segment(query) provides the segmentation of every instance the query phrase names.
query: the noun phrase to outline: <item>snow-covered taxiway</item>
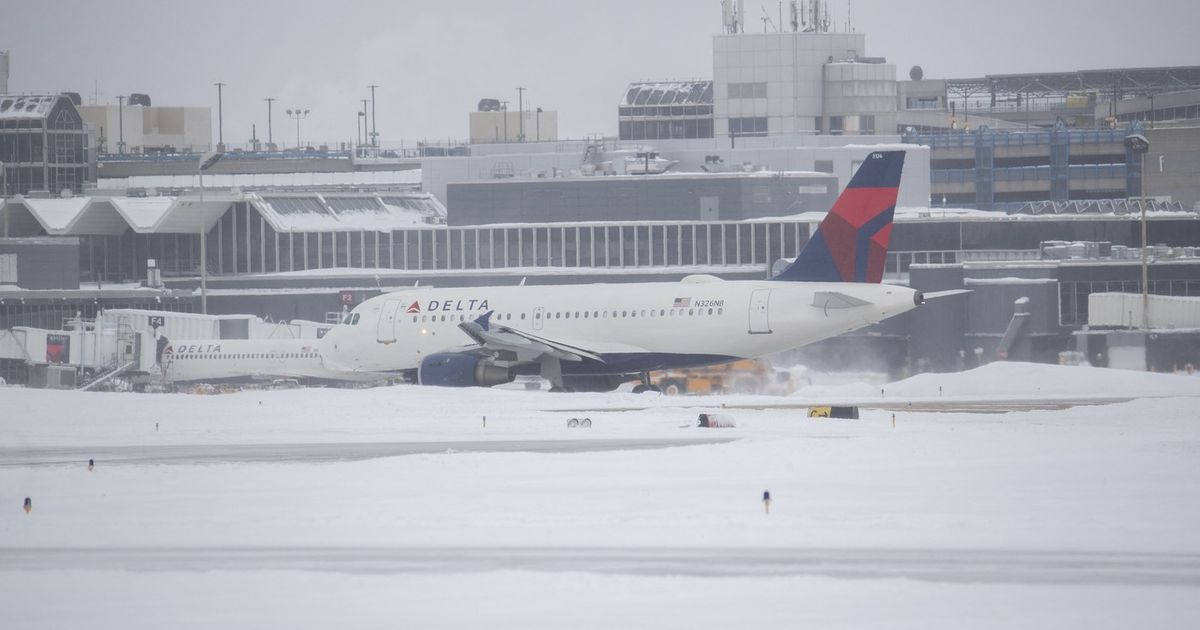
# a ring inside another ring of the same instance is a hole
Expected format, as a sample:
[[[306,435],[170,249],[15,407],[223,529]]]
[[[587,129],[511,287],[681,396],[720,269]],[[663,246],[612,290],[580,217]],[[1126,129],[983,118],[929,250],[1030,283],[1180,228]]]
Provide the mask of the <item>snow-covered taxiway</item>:
[[[1200,608],[1200,378],[1026,364],[995,364],[964,374],[918,376],[900,383],[807,389],[790,398],[720,397],[699,398],[398,387],[369,390],[306,389],[213,396],[106,394],[0,389],[0,628],[517,627],[525,628],[706,627],[1195,627]],[[857,400],[867,406],[860,421],[804,418],[804,403]],[[697,413],[723,408],[737,428],[695,428]],[[566,427],[567,418],[588,416],[590,429]],[[768,515],[760,499],[765,489],[773,498]]]

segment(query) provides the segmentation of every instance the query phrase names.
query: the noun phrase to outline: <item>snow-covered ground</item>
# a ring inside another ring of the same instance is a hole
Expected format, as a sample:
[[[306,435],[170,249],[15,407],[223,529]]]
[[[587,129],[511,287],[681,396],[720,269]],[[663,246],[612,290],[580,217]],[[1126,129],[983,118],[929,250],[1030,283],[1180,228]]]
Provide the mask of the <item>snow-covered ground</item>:
[[[0,628],[347,627],[695,628],[762,627],[1195,627],[1200,610],[1200,378],[1026,364],[994,364],[968,373],[918,376],[898,383],[810,387],[789,398],[578,394],[405,386],[367,390],[302,389],[213,396],[109,394],[0,389]],[[1093,396],[1130,401],[1063,409],[971,414],[903,411],[904,400],[1075,399]],[[806,419],[803,409],[777,406],[823,397],[879,399],[896,411],[866,408],[858,421]],[[694,426],[698,412],[723,408],[738,427],[708,430]],[[570,417],[590,417],[591,429],[566,427]],[[773,498],[768,515],[760,499],[765,489]],[[722,443],[688,443],[705,438],[736,438]]]

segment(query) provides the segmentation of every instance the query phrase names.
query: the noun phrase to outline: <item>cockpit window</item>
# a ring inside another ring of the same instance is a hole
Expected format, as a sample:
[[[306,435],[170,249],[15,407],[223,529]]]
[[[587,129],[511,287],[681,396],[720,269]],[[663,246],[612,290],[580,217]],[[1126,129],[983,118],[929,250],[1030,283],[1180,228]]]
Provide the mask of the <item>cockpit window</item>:
[[[343,325],[358,325],[360,318],[360,313],[348,313],[344,318],[342,322]]]

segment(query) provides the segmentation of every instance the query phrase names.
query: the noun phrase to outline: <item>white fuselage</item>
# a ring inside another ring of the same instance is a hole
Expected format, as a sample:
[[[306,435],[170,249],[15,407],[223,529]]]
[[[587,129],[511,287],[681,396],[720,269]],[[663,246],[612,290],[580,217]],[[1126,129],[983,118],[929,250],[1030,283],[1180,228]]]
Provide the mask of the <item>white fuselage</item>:
[[[352,324],[335,326],[321,341],[327,367],[334,370],[379,372],[414,369],[430,354],[463,349],[474,342],[458,325],[493,311],[489,325],[506,327],[560,343],[572,345],[604,357],[604,366],[563,363],[564,373],[622,373],[716,363],[766,355],[865,327],[915,308],[917,291],[905,287],[865,283],[820,283],[765,281],[726,281],[706,276],[688,278],[681,282],[463,288],[417,288],[385,294],[366,301],[352,310]],[[814,295],[836,293],[863,301],[857,305],[832,308],[814,305]]]
[[[366,373],[332,370],[326,367],[318,339],[266,339],[262,340],[171,340],[162,358],[164,375],[175,382],[287,378],[360,381],[374,376]]]

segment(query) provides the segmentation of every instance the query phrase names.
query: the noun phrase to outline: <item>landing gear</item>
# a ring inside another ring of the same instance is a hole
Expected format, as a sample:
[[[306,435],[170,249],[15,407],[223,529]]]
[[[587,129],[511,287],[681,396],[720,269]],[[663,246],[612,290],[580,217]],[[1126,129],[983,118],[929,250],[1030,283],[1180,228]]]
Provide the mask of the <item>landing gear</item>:
[[[649,376],[649,372],[641,372],[639,376],[641,383],[633,388],[632,392],[636,394],[644,393],[648,391],[651,392],[661,392],[660,388],[654,385]]]

